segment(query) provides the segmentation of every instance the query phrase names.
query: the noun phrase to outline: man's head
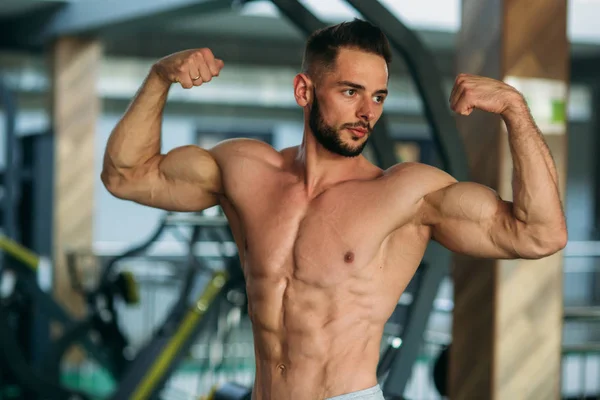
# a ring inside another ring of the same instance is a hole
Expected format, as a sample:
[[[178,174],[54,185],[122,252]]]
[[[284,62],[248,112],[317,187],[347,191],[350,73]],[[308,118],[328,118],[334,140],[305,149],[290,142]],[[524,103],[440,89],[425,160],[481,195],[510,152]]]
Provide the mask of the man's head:
[[[356,19],[354,21],[343,23],[316,31],[309,37],[306,46],[301,73],[295,78],[295,93],[298,103],[307,109],[308,124],[317,141],[329,151],[348,157],[360,155],[375,124],[383,110],[383,101],[387,95],[388,67],[391,62],[391,53],[388,41],[380,29],[367,22]]]

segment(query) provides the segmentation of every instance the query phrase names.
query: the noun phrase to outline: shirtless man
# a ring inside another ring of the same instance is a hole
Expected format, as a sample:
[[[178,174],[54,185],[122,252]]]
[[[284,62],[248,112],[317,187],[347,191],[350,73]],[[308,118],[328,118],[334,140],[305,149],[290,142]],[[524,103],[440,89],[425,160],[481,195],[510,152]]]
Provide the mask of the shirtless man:
[[[254,332],[256,369],[253,400],[288,400],[347,399],[384,399],[375,377],[383,329],[418,265],[431,238],[453,251],[485,258],[542,258],[563,249],[567,239],[566,226],[559,195],[555,165],[521,95],[507,84],[483,77],[459,75],[450,98],[451,109],[466,116],[475,108],[501,115],[507,125],[514,166],[514,203],[501,200],[493,190],[476,183],[460,182],[435,167],[417,163],[402,163],[383,171],[360,154],[382,112],[387,91],[390,50],[381,30],[363,21],[356,20],[316,32],[308,39],[302,72],[293,79],[295,101],[304,111],[304,134],[300,145],[278,151],[263,142],[246,139],[227,140],[208,150],[190,144],[161,155],[161,119],[170,86],[177,81],[186,89],[202,85],[218,75],[224,64],[205,48],[175,53],[157,61],[107,143],[102,179],[108,191],[119,198],[166,210],[198,211],[217,205],[222,207],[233,230],[246,280],[250,316]]]

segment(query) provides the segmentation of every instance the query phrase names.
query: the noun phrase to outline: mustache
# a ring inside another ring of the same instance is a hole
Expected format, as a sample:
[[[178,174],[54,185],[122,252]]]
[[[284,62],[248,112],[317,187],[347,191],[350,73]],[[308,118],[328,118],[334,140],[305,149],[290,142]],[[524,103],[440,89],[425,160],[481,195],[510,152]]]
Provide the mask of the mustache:
[[[342,125],[342,129],[345,128],[362,128],[366,130],[370,133],[371,133],[373,128],[368,124],[366,124],[361,122],[357,122],[355,123],[347,123]]]

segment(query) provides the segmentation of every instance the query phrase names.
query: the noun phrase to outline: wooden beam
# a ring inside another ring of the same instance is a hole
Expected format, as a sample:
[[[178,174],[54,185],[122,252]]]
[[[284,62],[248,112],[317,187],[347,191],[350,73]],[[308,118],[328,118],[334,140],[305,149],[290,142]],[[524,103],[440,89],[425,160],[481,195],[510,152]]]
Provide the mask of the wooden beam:
[[[51,60],[52,70],[52,121],[55,139],[54,226],[53,246],[54,250],[54,290],[56,298],[75,315],[81,312],[81,297],[74,294],[70,287],[65,262],[65,253],[71,249],[88,249],[92,247],[95,172],[94,165],[94,150],[96,126],[100,111],[100,101],[96,89],[102,53],[102,48],[99,42],[92,40],[68,37],[57,39],[52,48]]]
[[[458,258],[454,270],[455,302],[449,385],[451,399],[560,399],[562,316],[562,252],[540,260],[485,260]],[[569,76],[569,46],[567,38],[567,0],[549,2],[544,0],[462,0],[462,24],[457,55],[458,71],[491,77],[511,83],[524,94],[556,162],[560,178],[560,190],[564,195],[566,163],[566,126],[565,115]],[[457,119],[466,146],[474,179],[495,189],[506,200],[512,200],[512,162],[505,125],[498,116],[476,111],[471,117]]]

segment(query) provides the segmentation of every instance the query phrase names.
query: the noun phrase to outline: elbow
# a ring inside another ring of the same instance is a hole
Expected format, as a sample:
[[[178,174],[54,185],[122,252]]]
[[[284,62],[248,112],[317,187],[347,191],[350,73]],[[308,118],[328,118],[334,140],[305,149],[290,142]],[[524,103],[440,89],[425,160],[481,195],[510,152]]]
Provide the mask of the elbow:
[[[538,259],[547,257],[555,254],[562,250],[566,247],[567,243],[567,236],[566,232],[563,234],[558,234],[555,237],[549,238],[545,241],[543,246],[540,246],[538,254],[536,258]]]
[[[557,252],[562,250],[567,246],[568,240],[568,232],[566,226],[563,226],[560,230],[555,239],[556,250],[554,251]]]
[[[104,168],[101,173],[100,178],[104,186],[110,194],[118,198],[124,198],[125,196],[123,192],[125,186],[124,181],[124,177],[117,172]]]
[[[527,258],[538,259],[548,257],[557,253],[566,247],[568,240],[568,233],[566,227],[564,225],[560,227],[548,228],[539,228],[530,236],[530,240],[527,241],[529,244],[527,253],[529,253]]]

